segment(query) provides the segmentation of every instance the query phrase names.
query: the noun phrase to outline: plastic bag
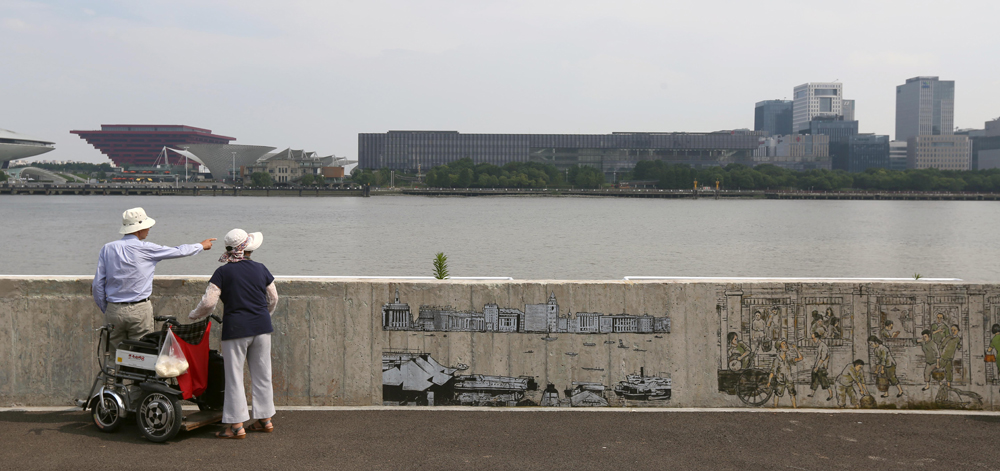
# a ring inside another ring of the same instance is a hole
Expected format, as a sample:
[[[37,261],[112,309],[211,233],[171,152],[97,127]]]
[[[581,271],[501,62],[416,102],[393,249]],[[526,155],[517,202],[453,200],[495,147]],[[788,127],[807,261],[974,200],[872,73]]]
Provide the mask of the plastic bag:
[[[176,377],[185,373],[188,369],[189,365],[175,335],[171,330],[167,330],[165,338],[155,365],[155,369],[156,373],[159,377],[168,378]]]

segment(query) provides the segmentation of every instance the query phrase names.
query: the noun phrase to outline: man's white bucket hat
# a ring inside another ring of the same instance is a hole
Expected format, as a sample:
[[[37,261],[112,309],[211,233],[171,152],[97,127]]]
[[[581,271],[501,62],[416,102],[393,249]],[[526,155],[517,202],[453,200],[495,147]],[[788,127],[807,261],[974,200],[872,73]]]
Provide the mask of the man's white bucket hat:
[[[260,247],[263,241],[263,237],[261,232],[249,233],[241,229],[233,229],[227,233],[223,240],[225,247],[229,250],[240,245],[250,236],[251,240],[243,251],[253,251]]]
[[[122,226],[119,232],[121,234],[129,234],[143,230],[151,227],[155,224],[155,220],[147,216],[143,208],[137,207],[125,211],[122,216]]]

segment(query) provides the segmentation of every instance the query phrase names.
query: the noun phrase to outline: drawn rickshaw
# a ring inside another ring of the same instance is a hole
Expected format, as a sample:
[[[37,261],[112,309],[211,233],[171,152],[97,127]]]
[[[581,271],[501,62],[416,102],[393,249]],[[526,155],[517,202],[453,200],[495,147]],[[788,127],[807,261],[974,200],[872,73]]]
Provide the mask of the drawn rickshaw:
[[[748,366],[744,368],[743,363],[735,354],[730,356],[728,363],[728,369],[718,369],[719,391],[732,395],[736,395],[744,404],[755,407],[762,406],[773,396],[774,390],[770,380],[770,367],[771,358],[760,358],[761,365],[755,365],[757,358],[757,352],[755,349],[747,358],[745,362]]]

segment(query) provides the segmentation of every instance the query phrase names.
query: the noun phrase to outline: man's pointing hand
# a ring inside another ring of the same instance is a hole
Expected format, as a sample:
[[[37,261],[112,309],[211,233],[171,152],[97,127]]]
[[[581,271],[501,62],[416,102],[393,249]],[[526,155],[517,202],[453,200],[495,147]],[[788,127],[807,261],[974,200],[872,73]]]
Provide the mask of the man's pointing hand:
[[[201,246],[202,244],[203,250],[210,250],[212,247],[212,241],[214,241],[218,239],[216,238],[210,238],[200,242]]]

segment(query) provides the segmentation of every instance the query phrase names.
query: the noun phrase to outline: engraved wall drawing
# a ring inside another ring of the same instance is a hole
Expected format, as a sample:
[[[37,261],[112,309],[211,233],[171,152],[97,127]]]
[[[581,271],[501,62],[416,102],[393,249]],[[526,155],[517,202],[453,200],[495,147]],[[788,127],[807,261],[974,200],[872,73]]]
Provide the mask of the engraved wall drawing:
[[[787,283],[757,286],[733,284],[720,287],[716,306],[720,323],[718,390],[749,406],[868,407],[891,404],[900,407],[928,404],[938,407],[982,408],[982,395],[969,390],[973,384],[996,383],[998,372],[995,364],[989,364],[988,346],[995,334],[1000,348],[1000,336],[990,330],[1000,314],[1000,296],[987,296],[964,285],[937,285],[932,288],[859,285]],[[977,326],[986,326],[985,332],[970,333],[971,319],[983,319]]]

